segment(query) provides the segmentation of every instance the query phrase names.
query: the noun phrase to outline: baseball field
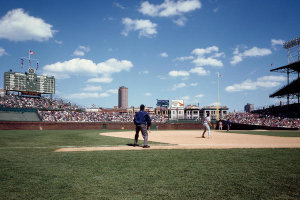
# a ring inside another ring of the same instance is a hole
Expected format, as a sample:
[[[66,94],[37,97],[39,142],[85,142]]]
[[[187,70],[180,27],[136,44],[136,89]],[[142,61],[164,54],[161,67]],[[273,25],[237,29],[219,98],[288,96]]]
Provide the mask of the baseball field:
[[[33,131],[15,130],[8,131],[0,130],[0,199],[300,199],[300,131],[233,131],[229,133],[221,131],[212,131],[212,138],[201,138],[201,131],[186,131],[182,130],[170,131],[152,131],[149,136],[151,149],[130,146],[133,141],[134,131],[69,130]],[[142,137],[140,136],[140,144],[142,144]]]

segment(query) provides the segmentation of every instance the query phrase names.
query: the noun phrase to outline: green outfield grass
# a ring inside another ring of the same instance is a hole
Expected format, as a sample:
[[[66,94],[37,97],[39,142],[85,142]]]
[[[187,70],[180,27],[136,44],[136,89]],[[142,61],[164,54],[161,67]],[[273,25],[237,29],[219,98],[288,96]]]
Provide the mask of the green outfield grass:
[[[0,130],[0,148],[3,147],[45,147],[72,146],[110,146],[132,144],[134,139],[115,138],[101,135],[98,133],[104,132],[119,131],[123,130],[42,130],[44,131],[36,130],[10,130],[8,131],[4,130]],[[134,138],[135,131],[132,129],[132,138]],[[140,144],[143,144],[143,139],[144,138],[140,137]],[[149,144],[156,144],[150,141]]]
[[[99,131],[91,130],[81,131],[0,131],[0,199],[300,199],[300,149],[240,149],[218,150],[157,150],[135,151],[110,151],[88,152],[54,152],[58,146],[65,145],[78,146],[117,145],[125,144],[133,141],[130,140],[99,136]],[[35,148],[42,146],[48,148]]]
[[[255,135],[262,135],[271,136],[288,137],[300,137],[300,131],[296,130],[287,130],[289,131],[281,130],[248,130],[230,130],[230,133],[250,134]],[[221,132],[225,132],[227,131],[223,131]]]

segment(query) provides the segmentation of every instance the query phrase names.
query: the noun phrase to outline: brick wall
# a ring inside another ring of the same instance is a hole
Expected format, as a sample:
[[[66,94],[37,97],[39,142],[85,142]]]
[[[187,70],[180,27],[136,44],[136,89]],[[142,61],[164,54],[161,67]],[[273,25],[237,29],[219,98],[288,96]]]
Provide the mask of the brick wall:
[[[135,125],[132,123],[112,123],[94,122],[96,123],[88,122],[62,122],[58,123],[54,122],[22,122],[0,121],[0,130],[41,130],[39,129],[48,130],[57,130],[80,129],[123,129],[130,130],[135,129]],[[199,123],[153,123],[151,127],[151,129],[167,130],[178,129],[192,130],[195,129],[203,129],[203,125]]]

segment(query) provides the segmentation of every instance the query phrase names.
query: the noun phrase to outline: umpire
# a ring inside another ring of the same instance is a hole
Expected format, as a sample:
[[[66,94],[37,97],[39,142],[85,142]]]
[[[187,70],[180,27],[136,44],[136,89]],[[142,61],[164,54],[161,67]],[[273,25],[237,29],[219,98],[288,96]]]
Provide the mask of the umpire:
[[[147,144],[148,142],[148,131],[151,125],[151,120],[147,112],[145,110],[144,112],[145,106],[143,105],[144,104],[140,105],[140,111],[136,113],[134,119],[134,123],[136,126],[136,131],[135,138],[133,146],[138,146],[138,142],[139,132],[140,130],[142,133],[142,135],[144,139],[144,144],[143,148],[149,148],[151,147]]]

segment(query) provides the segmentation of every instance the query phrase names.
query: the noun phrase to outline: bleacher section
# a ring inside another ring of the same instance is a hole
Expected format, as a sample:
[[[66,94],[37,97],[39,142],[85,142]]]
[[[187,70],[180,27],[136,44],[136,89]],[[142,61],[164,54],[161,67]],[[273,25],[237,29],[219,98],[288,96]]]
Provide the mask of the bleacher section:
[[[268,108],[260,109],[252,111],[252,113],[262,114],[265,115],[271,115],[281,117],[296,118],[300,118],[300,105],[299,103],[295,103],[293,104],[277,106],[271,106]]]

